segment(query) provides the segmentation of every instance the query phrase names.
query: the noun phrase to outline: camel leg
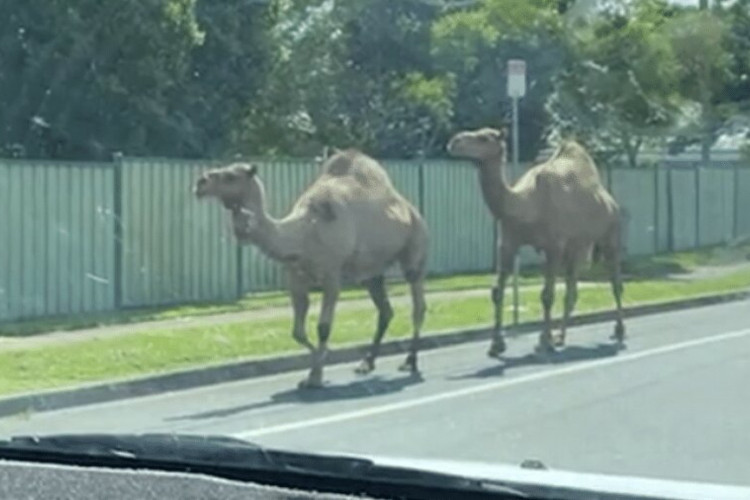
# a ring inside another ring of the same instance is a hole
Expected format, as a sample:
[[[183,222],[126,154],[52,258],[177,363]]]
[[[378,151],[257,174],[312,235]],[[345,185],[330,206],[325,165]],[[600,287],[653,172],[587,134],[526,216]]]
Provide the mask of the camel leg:
[[[384,277],[382,275],[371,279],[367,282],[366,286],[370,296],[378,311],[378,317],[376,329],[371,347],[368,353],[359,366],[354,370],[359,374],[367,374],[374,370],[375,366],[375,361],[379,353],[380,345],[390,322],[393,316],[393,310],[387,296]]]
[[[554,351],[554,347],[552,343],[551,326],[551,311],[554,303],[555,285],[559,256],[559,252],[550,252],[546,252],[545,281],[541,294],[541,300],[543,308],[543,319],[544,323],[542,331],[539,338],[539,342],[535,349],[537,353],[545,355]]]
[[[339,285],[338,280],[328,280],[323,287],[323,295],[320,314],[317,327],[318,333],[318,348],[313,350],[312,357],[312,366],[308,378],[304,380],[299,384],[300,388],[318,388],[323,386],[323,370],[326,357],[335,308],[339,293]]]
[[[417,355],[421,330],[424,320],[426,310],[426,306],[424,292],[424,276],[421,271],[420,273],[407,274],[407,280],[409,280],[411,293],[413,333],[409,352],[405,361],[399,368],[400,371],[407,371],[413,374],[419,373],[418,366]]]
[[[316,349],[307,336],[306,331],[306,319],[309,308],[309,289],[307,285],[296,278],[290,275],[289,281],[290,285],[290,293],[293,310],[293,328],[292,333],[294,340],[312,352]]]
[[[605,257],[610,268],[610,277],[611,285],[616,307],[616,322],[612,339],[622,346],[625,339],[625,328],[623,319],[622,302],[622,296],[624,289],[621,274],[621,267],[619,247],[619,241],[608,245],[605,250]]]
[[[573,311],[577,302],[578,294],[578,288],[577,284],[578,280],[577,266],[572,261],[566,264],[566,288],[563,319],[559,336],[553,339],[555,347],[561,347],[565,345],[566,339],[566,332],[572,311]]]
[[[503,324],[504,302],[504,293],[508,277],[513,268],[513,262],[517,250],[515,246],[503,243],[500,248],[500,267],[496,286],[492,290],[492,299],[494,306],[494,314],[495,318],[490,348],[488,352],[488,357],[498,358],[505,351],[506,346],[502,331]]]

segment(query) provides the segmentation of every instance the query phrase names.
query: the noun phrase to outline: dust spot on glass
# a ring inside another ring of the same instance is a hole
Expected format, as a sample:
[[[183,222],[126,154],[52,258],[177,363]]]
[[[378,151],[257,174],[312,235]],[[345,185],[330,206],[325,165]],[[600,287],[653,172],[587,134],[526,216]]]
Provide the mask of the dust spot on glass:
[[[85,276],[89,279],[97,283],[106,285],[110,284],[110,281],[106,278],[95,275],[91,273],[86,273]]]

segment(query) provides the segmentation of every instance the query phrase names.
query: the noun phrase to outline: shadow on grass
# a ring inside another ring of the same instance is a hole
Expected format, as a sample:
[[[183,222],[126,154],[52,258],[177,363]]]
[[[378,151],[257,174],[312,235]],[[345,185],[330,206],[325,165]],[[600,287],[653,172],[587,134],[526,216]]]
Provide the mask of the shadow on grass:
[[[170,418],[166,421],[201,420],[226,417],[251,412],[281,404],[295,403],[300,404],[315,404],[335,401],[354,400],[396,393],[424,381],[420,374],[411,374],[399,378],[385,379],[379,376],[358,380],[342,385],[327,385],[322,389],[302,389],[294,388],[273,394],[269,400],[189,415]]]
[[[451,380],[483,379],[493,377],[503,376],[507,370],[516,368],[533,366],[554,365],[595,360],[616,356],[621,349],[618,345],[614,344],[598,344],[590,347],[574,346],[565,347],[545,359],[534,353],[516,357],[503,357],[499,364],[481,369],[473,373],[449,378]]]

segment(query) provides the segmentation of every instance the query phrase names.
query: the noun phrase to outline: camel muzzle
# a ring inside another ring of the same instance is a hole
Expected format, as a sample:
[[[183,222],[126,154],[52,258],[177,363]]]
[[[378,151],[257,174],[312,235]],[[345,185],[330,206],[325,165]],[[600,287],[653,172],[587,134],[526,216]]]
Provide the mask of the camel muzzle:
[[[207,181],[208,180],[203,177],[198,179],[198,180],[193,188],[193,194],[199,199],[203,198],[207,195],[206,191]]]

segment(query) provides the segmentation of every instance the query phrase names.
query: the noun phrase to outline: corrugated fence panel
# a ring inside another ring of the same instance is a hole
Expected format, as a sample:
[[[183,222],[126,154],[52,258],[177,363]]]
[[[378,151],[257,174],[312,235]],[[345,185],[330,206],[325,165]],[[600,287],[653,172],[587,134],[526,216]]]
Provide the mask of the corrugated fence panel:
[[[198,201],[192,193],[192,186],[201,171],[214,166],[210,162],[127,158],[122,160],[123,283],[123,306],[129,307],[165,305],[183,302],[221,300],[237,297],[237,246],[233,238],[229,220],[222,207],[214,200]]]
[[[415,161],[405,161],[387,160],[382,162],[386,169],[396,189],[411,203],[419,210],[420,208],[420,191],[419,184],[420,168],[421,162]]]
[[[696,194],[695,169],[672,169],[670,174],[672,190],[671,196],[673,209],[673,234],[675,250],[686,250],[697,246],[696,221],[696,206],[697,198]]]
[[[3,243],[3,256],[0,260],[0,322],[38,317],[86,313],[114,309],[114,250],[113,242],[114,220],[112,216],[113,196],[113,170],[111,165],[92,163],[61,163],[25,161],[0,161],[0,207],[5,215],[5,223],[0,226],[0,239]]]
[[[122,201],[122,305],[128,307],[232,299],[242,292],[283,288],[282,267],[251,247],[238,248],[232,232],[229,217],[216,200],[197,201],[192,194],[192,185],[202,170],[214,166],[214,162],[127,158],[110,164],[66,163],[0,160],[0,207],[7,223],[0,225],[0,240],[4,245],[0,258],[0,321],[108,310],[115,309],[115,171],[120,168]],[[694,169],[678,168],[667,170],[611,170],[614,198],[629,212],[628,251],[631,256],[667,250],[669,239],[668,200],[671,193],[673,237],[676,251],[728,241],[736,230],[739,236],[750,236],[750,169],[715,168],[700,172],[699,203]],[[396,188],[424,213],[430,232],[430,274],[491,271],[495,247],[493,220],[483,201],[474,168],[463,162],[437,161],[417,161],[383,161]],[[267,191],[269,212],[277,218],[286,214],[299,195],[319,175],[319,165],[311,160],[261,160],[257,161]],[[524,264],[542,260],[529,248],[522,253]],[[527,166],[508,174],[511,183]],[[602,171],[603,183],[607,184],[606,171]],[[401,276],[396,267],[389,274]],[[695,230],[700,225],[700,242]]]
[[[750,169],[744,168],[739,170],[738,175],[738,197],[737,218],[738,216],[737,227],[739,236],[750,236]]]
[[[731,185],[734,175],[732,169],[708,169],[702,168],[698,170],[700,175],[699,184],[700,189],[699,208],[699,245],[704,246],[722,243],[730,240],[733,229],[733,197],[731,189],[728,200],[724,199],[727,195],[725,185]]]
[[[625,255],[646,255],[655,253],[655,227],[656,195],[653,170],[647,169],[638,170],[628,169],[618,169],[611,172],[613,196],[620,206],[625,220]]]
[[[287,214],[296,200],[307,187],[319,174],[319,165],[313,161],[299,160],[266,160],[253,161],[258,167],[259,175],[264,185],[267,199],[266,204],[270,214],[276,218],[280,218]],[[242,283],[244,293],[272,290],[284,288],[285,284],[285,278],[282,265],[269,259],[253,246],[246,246],[242,248],[243,260]]]
[[[430,229],[430,258],[429,271],[434,274],[465,272],[486,272],[492,269],[494,249],[496,244],[494,240],[493,220],[483,201],[479,188],[477,173],[470,165],[456,162],[431,161],[424,164],[424,214]]]

